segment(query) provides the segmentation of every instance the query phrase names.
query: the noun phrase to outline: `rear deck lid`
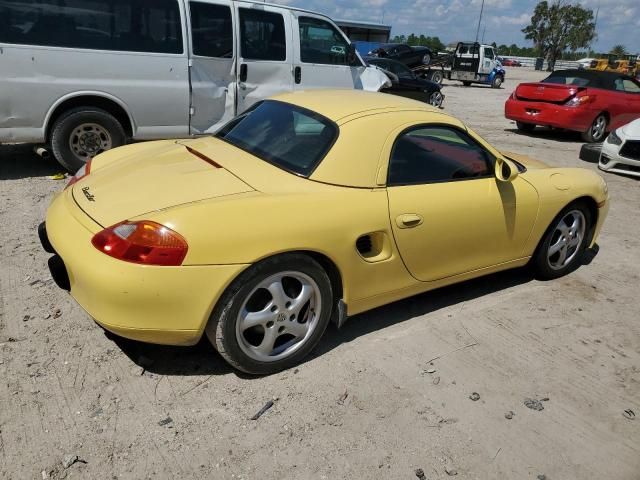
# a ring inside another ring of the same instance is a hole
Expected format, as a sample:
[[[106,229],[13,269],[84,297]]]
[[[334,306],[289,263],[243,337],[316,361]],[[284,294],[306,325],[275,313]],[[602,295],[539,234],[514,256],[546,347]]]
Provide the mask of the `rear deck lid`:
[[[549,83],[521,83],[516,89],[516,97],[521,100],[545,102],[551,103],[562,104],[566,102],[579,92],[586,88],[574,85],[568,85]]]
[[[254,191],[252,187],[215,161],[215,155],[243,154],[236,149],[225,148],[222,144],[220,149],[211,149],[206,156],[194,149],[178,143],[166,142],[151,142],[142,147],[136,145],[129,154],[127,147],[105,154],[105,162],[98,156],[89,175],[73,185],[73,197],[81,209],[95,221],[104,227],[151,212],[202,200]]]

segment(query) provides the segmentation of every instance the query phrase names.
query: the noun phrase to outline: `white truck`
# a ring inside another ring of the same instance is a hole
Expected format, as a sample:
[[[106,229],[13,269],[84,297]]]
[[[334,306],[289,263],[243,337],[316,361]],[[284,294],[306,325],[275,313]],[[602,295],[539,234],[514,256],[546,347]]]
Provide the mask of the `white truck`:
[[[493,88],[500,88],[505,78],[505,71],[498,60],[494,46],[481,44],[474,42],[459,42],[454,52],[450,55],[434,59],[430,64],[412,68],[415,73],[440,84],[444,78],[462,82],[466,87],[473,83],[489,85]]]

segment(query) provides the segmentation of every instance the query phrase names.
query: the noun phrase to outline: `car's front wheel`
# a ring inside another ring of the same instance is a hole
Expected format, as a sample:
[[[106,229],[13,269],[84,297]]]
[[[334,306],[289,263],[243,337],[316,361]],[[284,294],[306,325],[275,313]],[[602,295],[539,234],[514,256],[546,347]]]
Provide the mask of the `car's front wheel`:
[[[563,209],[555,218],[546,232],[533,258],[533,266],[539,279],[552,279],[565,275],[576,269],[580,264],[590,236],[592,219],[590,209],[582,202],[576,202]]]
[[[437,91],[432,92],[429,97],[429,102],[432,106],[437,107],[441,107],[443,102],[444,98],[442,94],[439,90],[435,90]]]
[[[222,296],[212,315],[206,328],[208,338],[224,359],[235,368],[250,374],[270,374],[296,365],[316,346],[329,323],[333,308],[333,294],[329,278],[325,270],[312,258],[299,254],[286,254],[272,257],[254,265],[237,278]]]

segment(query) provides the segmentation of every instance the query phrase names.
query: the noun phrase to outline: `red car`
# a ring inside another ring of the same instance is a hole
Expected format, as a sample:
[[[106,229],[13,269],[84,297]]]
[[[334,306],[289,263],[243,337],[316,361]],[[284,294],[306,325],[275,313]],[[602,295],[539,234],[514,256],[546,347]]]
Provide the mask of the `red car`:
[[[536,125],[548,126],[581,132],[585,142],[602,142],[608,132],[640,117],[640,81],[621,73],[584,70],[560,70],[553,73],[540,83],[521,83],[505,103],[505,117],[515,121],[519,130],[527,132],[533,131]]]

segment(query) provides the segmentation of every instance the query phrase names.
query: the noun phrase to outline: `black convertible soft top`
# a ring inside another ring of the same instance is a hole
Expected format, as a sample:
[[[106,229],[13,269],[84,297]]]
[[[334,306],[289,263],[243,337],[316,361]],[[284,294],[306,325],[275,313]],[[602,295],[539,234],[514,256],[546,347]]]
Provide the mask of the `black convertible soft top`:
[[[637,84],[639,82],[632,77],[618,72],[589,70],[583,69],[568,69],[555,71],[541,82],[546,83],[574,84],[580,86],[588,86],[594,88],[599,88],[609,90],[616,90],[615,81],[619,79],[627,79],[632,81]]]

